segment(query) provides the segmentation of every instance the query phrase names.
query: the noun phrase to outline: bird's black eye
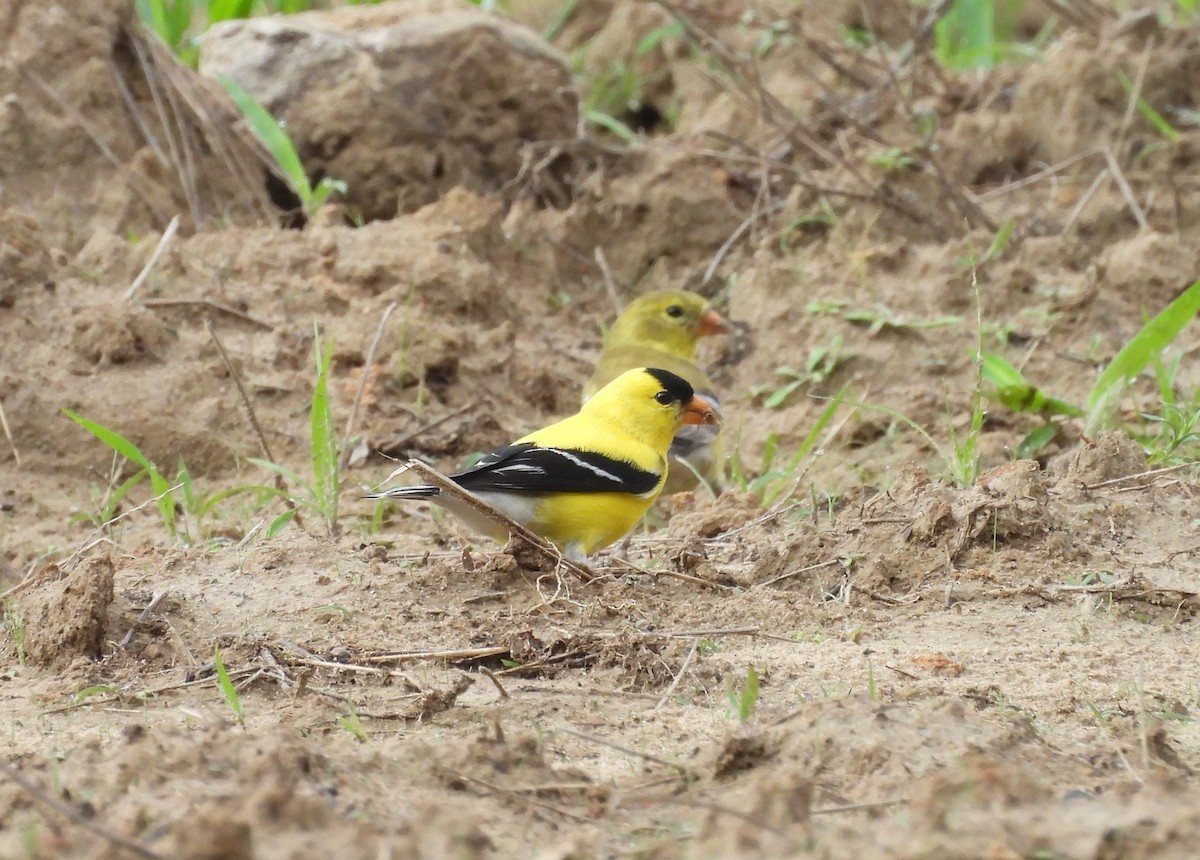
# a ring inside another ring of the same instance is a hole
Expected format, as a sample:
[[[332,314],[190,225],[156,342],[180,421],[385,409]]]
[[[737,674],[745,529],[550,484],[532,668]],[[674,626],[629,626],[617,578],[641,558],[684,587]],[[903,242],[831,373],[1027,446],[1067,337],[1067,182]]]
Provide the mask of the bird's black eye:
[[[670,305],[666,310],[667,315],[673,318],[678,318],[682,316],[685,310],[681,306],[675,305]]]
[[[673,403],[674,399],[670,392],[665,390],[661,390],[655,394],[655,400],[660,404],[665,406]]]

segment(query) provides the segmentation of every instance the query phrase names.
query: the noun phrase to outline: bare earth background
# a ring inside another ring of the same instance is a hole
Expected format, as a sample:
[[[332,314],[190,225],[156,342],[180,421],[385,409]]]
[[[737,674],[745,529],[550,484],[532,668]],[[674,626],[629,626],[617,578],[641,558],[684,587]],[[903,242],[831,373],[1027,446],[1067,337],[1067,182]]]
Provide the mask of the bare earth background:
[[[0,725],[6,762],[81,818],[172,858],[737,856],[1071,858],[1194,858],[1200,841],[1197,613],[1200,589],[1194,472],[1114,482],[1146,469],[1140,449],[1122,435],[1087,439],[1070,423],[1038,464],[1008,454],[1035,421],[992,407],[982,437],[984,477],[954,489],[945,460],[887,412],[843,409],[815,459],[775,482],[770,500],[744,489],[670,500],[628,546],[595,561],[603,577],[590,585],[500,553],[419,505],[389,511],[380,529],[360,494],[393,468],[380,456],[355,457],[345,474],[340,536],[330,539],[313,515],[268,539],[261,526],[282,511],[234,495],[172,542],[152,504],[100,532],[92,520],[109,490],[134,472],[60,413],[64,406],[129,436],[170,476],[182,456],[201,494],[270,481],[236,387],[204,321],[210,317],[278,461],[306,474],[314,322],[335,341],[331,384],[339,427],[367,373],[355,435],[400,457],[421,456],[446,469],[573,409],[617,294],[684,284],[710,294],[746,331],[709,348],[744,471],[755,478],[768,446],[788,458],[838,387],[909,417],[946,449],[967,430],[979,328],[969,266],[1010,218],[1014,237],[977,272],[984,341],[1064,399],[1083,401],[1100,365],[1200,272],[1200,133],[1192,123],[1167,140],[1132,106],[1119,72],[1160,112],[1197,108],[1198,33],[1080,3],[1028,4],[1020,28],[1029,36],[1064,9],[1042,58],[985,73],[947,74],[929,59],[845,48],[845,28],[871,29],[896,46],[921,33],[923,10],[904,3],[819,3],[705,4],[693,22],[714,40],[705,56],[676,37],[633,49],[670,18],[659,5],[585,2],[554,40],[565,53],[589,45],[582,70],[592,78],[625,62],[642,83],[641,98],[676,124],[635,151],[575,141],[534,151],[518,181],[428,191],[432,203],[355,228],[325,217],[301,230],[252,225],[249,206],[188,220],[133,299],[124,296],[182,202],[177,179],[157,161],[128,105],[152,103],[150,90],[115,85],[134,64],[124,2],[8,3],[1,7],[0,171],[0,395],[13,440],[0,442],[0,589],[11,589],[0,647]],[[0,857],[131,857],[0,778]],[[841,354],[830,377],[767,409],[762,400],[821,347]],[[240,687],[241,726],[212,676],[214,644]],[[1181,390],[1196,389],[1195,332],[1182,336]],[[541,33],[560,4],[529,3],[513,14]],[[915,170],[895,160],[933,130],[936,151]],[[1146,379],[1126,395],[1127,418],[1157,401]],[[757,700],[736,714],[751,666],[761,680]],[[369,367],[366,354],[386,306],[397,303]],[[214,199],[237,185],[203,162]],[[713,56],[750,56],[766,47],[734,77]],[[1038,172],[1103,146],[1114,156],[1086,155],[1050,176]],[[143,484],[119,507],[123,513],[150,496]]]

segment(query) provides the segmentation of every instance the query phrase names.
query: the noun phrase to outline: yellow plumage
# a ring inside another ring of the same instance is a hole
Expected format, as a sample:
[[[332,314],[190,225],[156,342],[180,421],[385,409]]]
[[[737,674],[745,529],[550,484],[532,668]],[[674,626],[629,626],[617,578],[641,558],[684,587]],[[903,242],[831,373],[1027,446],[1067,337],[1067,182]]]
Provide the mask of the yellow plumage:
[[[697,351],[700,338],[707,335],[728,331],[728,322],[700,295],[687,291],[654,291],[632,301],[608,331],[596,369],[584,388],[584,402],[622,373],[634,367],[660,367],[682,377],[699,393],[716,406],[712,382],[697,363]],[[702,479],[717,491],[724,480],[723,442],[716,426],[689,426],[681,429],[670,450],[668,478],[663,492],[675,493],[694,489]]]
[[[583,557],[614,542],[630,531],[662,491],[666,477],[666,457],[673,438],[683,423],[702,424],[718,420],[713,407],[682,378],[662,369],[639,368],[627,371],[597,392],[575,415],[530,434],[482,459],[478,465],[451,477],[456,483],[527,527],[550,540],[571,557]],[[502,525],[431,486],[400,487],[371,497],[428,499],[448,509],[474,529],[501,541],[507,533]]]

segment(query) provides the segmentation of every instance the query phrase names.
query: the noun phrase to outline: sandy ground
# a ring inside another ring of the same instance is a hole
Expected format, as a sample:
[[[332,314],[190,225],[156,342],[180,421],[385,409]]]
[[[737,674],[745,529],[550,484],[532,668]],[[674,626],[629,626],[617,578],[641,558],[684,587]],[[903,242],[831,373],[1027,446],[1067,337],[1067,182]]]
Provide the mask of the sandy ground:
[[[244,212],[184,225],[135,296],[125,296],[182,199],[171,172],[155,168],[106,62],[123,69],[122,2],[85,2],[76,16],[18,1],[7,20],[0,192],[0,399],[10,431],[0,443],[0,590],[8,589],[0,648],[0,716],[8,768],[0,778],[0,856],[18,858],[618,857],[1187,858],[1200,842],[1197,614],[1200,588],[1194,469],[1148,475],[1145,449],[1122,433],[1091,434],[1072,419],[1034,461],[1011,453],[1039,419],[990,404],[980,438],[983,475],[956,487],[947,455],[968,430],[979,338],[1061,399],[1083,403],[1101,365],[1200,273],[1196,124],[1197,31],[1105,14],[1055,22],[1039,59],[958,75],[890,49],[851,47],[846,28],[872,29],[896,49],[921,31],[921,10],[896,1],[865,21],[857,4],[713,4],[694,22],[709,54],[672,38],[643,53],[631,48],[666,20],[661,7],[633,2],[587,5],[555,37],[564,53],[589,44],[584,71],[637,68],[643,103],[674,122],[627,151],[611,140],[565,143],[555,199],[531,176],[499,195],[455,188],[414,212],[355,226],[331,216],[296,230],[256,223]],[[704,351],[726,402],[737,469],[724,493],[666,499],[627,545],[593,559],[593,583],[502,552],[421,505],[377,510],[360,496],[395,467],[381,455],[421,457],[446,470],[573,409],[617,299],[680,284],[706,293],[742,327]],[[314,322],[333,345],[331,392],[340,429],[362,384],[335,535],[310,511],[275,535],[266,528],[284,509],[255,486],[271,484],[246,400],[276,461],[307,475]],[[144,482],[111,502],[134,469],[65,418],[65,407],[125,434],[173,480],[182,459],[193,481],[171,538]],[[840,409],[811,456],[787,464],[833,394],[848,382],[862,407]],[[1146,377],[1125,392],[1118,419],[1145,436],[1159,389]],[[1173,345],[1180,397],[1197,390],[1194,329]],[[1164,137],[1130,101],[1121,73],[1178,132]],[[556,5],[528,3],[513,14],[541,31]],[[818,370],[776,407],[766,400],[805,367]],[[237,690],[237,711],[214,677],[216,650]],[[1030,35],[1053,17],[1030,2],[1019,24]],[[1012,237],[972,271],[1007,222]]]

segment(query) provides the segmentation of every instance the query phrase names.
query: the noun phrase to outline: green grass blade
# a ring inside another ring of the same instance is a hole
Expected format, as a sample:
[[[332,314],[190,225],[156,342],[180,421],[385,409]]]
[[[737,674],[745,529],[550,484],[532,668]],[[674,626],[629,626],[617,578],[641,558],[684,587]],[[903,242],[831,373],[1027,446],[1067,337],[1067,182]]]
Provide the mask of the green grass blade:
[[[552,43],[561,33],[573,16],[579,4],[579,0],[567,0],[560,5],[553,20],[542,35],[544,40]]]
[[[764,408],[773,409],[782,406],[794,392],[802,386],[807,380],[805,379],[796,379],[780,387],[764,400],[763,404]]]
[[[104,426],[83,417],[68,409],[62,411],[71,419],[119,454],[150,471],[157,469],[134,444],[124,437]]]
[[[935,25],[936,51],[938,58],[946,67],[959,69],[989,67],[995,64],[997,49],[995,31],[993,0],[955,0],[951,8]]]
[[[114,686],[102,684],[87,687],[74,693],[71,700],[73,704],[78,704],[83,702],[90,697],[96,695],[109,695],[118,693],[119,689]]]
[[[994,259],[1000,255],[1006,247],[1015,227],[1015,219],[1009,218],[1001,225],[983,258],[983,262],[988,262]]]
[[[129,440],[112,430],[77,414],[68,409],[63,409],[66,415],[115,451],[145,469],[150,481],[153,494],[158,497],[156,502],[160,515],[172,538],[176,537],[175,518],[175,504],[171,491],[171,484],[157,469],[155,465]]]
[[[809,453],[816,443],[820,435],[833,419],[851,389],[851,385],[847,382],[829,401],[816,420],[789,461],[786,471],[791,472]]]
[[[167,20],[167,12],[163,0],[135,0],[135,10],[140,21],[173,49],[174,45],[170,42],[170,32]]]
[[[146,469],[142,468],[123,482],[109,494],[103,510],[99,512],[104,525],[109,523],[114,517],[118,507],[128,493],[148,475]]]
[[[641,141],[638,135],[624,122],[604,112],[591,109],[587,109],[584,113],[587,121],[607,130],[629,145],[634,146],[641,146]]]
[[[1104,422],[1115,394],[1126,384],[1133,379],[1164,349],[1171,343],[1200,310],[1200,280],[1198,280],[1145,325],[1117,354],[1097,379],[1087,401],[1089,426],[1095,421]]]
[[[1052,423],[1048,423],[1035,428],[1029,432],[1015,448],[1015,456],[1019,459],[1025,459],[1037,457],[1046,446],[1057,436],[1060,429],[1059,425]]]
[[[1136,103],[1137,108],[1143,116],[1158,132],[1164,139],[1173,142],[1180,140],[1180,133],[1156,110],[1147,102],[1139,96]],[[1126,92],[1132,94],[1134,87],[1133,83],[1123,71],[1118,70],[1116,74],[1118,81]]]
[[[983,363],[982,372],[984,380],[999,388],[1029,385],[1020,371],[1000,355],[988,352],[984,352],[981,357]]]
[[[136,0],[135,8],[138,18],[177,54],[183,44],[192,20],[193,4],[190,0]]]
[[[738,718],[739,722],[746,723],[754,717],[759,696],[759,677],[757,671],[752,667],[748,667],[741,691],[732,686],[728,692],[728,696],[731,713]]]
[[[267,528],[265,536],[268,538],[272,538],[278,535],[294,519],[298,512],[296,508],[285,511],[272,521]]]
[[[225,489],[205,498],[198,508],[199,513],[206,514],[221,503],[237,496],[247,494],[255,494],[265,498],[273,497],[282,500],[290,500],[290,495],[274,486],[262,485],[242,485]]]
[[[208,0],[208,25],[227,20],[249,18],[252,11],[255,0]]]
[[[983,379],[995,387],[994,398],[1007,408],[1015,412],[1039,415],[1043,417],[1063,416],[1070,417],[1081,417],[1085,412],[1074,405],[1050,396],[1026,380],[1020,372],[1002,357],[996,354],[984,352],[982,356],[983,367],[982,371]]]
[[[219,647],[214,646],[214,664],[219,688],[234,714],[239,725],[245,726],[243,706],[236,689],[230,677],[223,660]]]
[[[311,402],[311,449],[314,499],[331,535],[336,531],[340,486],[337,439],[332,416],[328,387],[328,378],[331,355],[331,344],[327,344],[323,351],[318,337],[314,342],[317,376]]]
[[[294,191],[300,198],[306,212],[310,211],[313,190],[292,141],[281,125],[257,100],[231,79],[221,76],[219,80],[249,124],[254,132],[268,149]]]
[[[296,472],[284,466],[263,459],[250,457],[246,461],[279,475],[296,486],[312,490],[300,475]]]

